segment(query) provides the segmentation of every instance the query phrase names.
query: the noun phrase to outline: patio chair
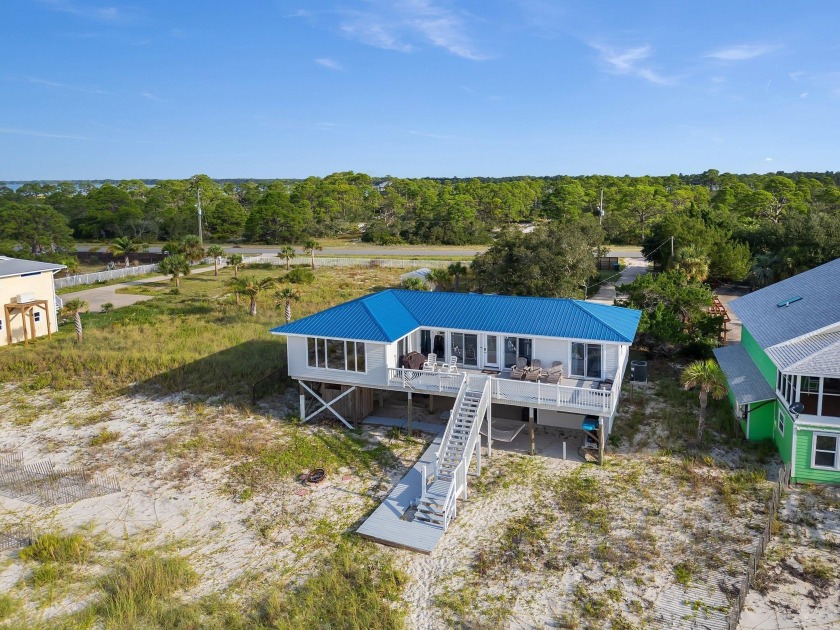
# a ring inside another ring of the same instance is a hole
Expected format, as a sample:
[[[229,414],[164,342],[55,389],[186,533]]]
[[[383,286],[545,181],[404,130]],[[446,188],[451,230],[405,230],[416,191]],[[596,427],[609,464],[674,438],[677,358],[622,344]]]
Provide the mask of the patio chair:
[[[527,370],[527,358],[519,356],[517,360],[517,364],[512,367],[510,377],[511,379],[520,380],[525,377]]]
[[[554,361],[551,366],[547,371],[547,375],[546,382],[553,384],[559,384],[563,376],[563,363],[559,361]]]
[[[450,363],[445,363],[441,364],[440,372],[451,373],[457,373],[457,368],[458,356],[452,356]]]
[[[424,371],[435,371],[437,367],[437,355],[433,353],[429,353],[427,356],[425,361],[422,366]]]
[[[525,381],[531,381],[536,382],[540,380],[544,373],[541,366],[541,361],[538,359],[533,359],[531,366],[527,370],[525,374]]]

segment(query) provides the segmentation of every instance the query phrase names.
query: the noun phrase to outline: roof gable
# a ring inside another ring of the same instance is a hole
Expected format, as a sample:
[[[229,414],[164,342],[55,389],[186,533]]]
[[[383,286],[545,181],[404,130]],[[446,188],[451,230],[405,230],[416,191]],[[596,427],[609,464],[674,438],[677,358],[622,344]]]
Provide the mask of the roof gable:
[[[840,258],[774,284],[732,301],[730,306],[759,345],[764,349],[820,331],[840,322]]]
[[[815,335],[799,340],[781,344],[768,349],[767,353],[782,370],[796,373],[828,376],[840,375],[840,332],[834,332]]]
[[[472,330],[512,334],[632,343],[641,314],[638,310],[603,305],[562,298],[543,298],[465,293],[452,293],[396,290],[390,289],[343,304],[295,322],[273,329],[272,333],[323,336],[372,341],[390,342],[398,339],[419,327]]]

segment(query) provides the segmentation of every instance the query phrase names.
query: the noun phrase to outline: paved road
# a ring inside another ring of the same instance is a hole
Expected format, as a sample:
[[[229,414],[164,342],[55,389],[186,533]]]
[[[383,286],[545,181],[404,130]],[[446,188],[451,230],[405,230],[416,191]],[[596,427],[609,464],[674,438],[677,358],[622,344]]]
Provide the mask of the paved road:
[[[488,246],[374,246],[363,243],[356,244],[352,243],[342,246],[327,246],[317,254],[323,256],[345,256],[349,255],[378,257],[379,256],[408,256],[412,257],[471,256],[486,250]],[[259,245],[247,245],[243,246],[222,245],[227,253],[254,254],[278,252],[279,246]],[[641,250],[636,247],[617,246],[610,249],[606,255],[611,257],[634,258],[641,258]],[[77,244],[76,249],[83,252],[89,251],[93,246],[101,249],[102,245],[84,244]],[[158,253],[162,250],[160,245],[153,245],[149,247],[149,252]],[[301,247],[296,247],[296,251],[301,256],[305,255]]]
[[[102,310],[102,305],[106,303],[114,304],[114,308],[119,308],[154,298],[154,294],[147,295],[125,294],[117,293],[117,289],[170,280],[170,276],[162,275],[148,278],[100,287],[69,293],[65,293],[58,296],[65,302],[78,298],[86,301],[90,311],[98,312]],[[214,270],[213,266],[190,269],[190,274],[202,273]]]
[[[626,266],[619,277],[612,281],[601,285],[597,293],[588,300],[594,302],[610,305],[613,305],[616,297],[615,285],[627,284],[631,283],[640,275],[646,273],[648,269],[648,265],[647,261],[640,257],[638,258],[628,258]]]

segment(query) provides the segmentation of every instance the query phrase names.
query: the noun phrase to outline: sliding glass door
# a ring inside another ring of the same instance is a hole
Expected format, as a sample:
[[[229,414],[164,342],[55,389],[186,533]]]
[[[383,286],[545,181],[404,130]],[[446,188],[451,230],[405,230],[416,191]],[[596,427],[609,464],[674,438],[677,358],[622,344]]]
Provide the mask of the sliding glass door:
[[[457,357],[459,363],[466,367],[478,367],[478,335],[473,333],[466,333],[454,332],[450,334],[451,340],[451,357]]]

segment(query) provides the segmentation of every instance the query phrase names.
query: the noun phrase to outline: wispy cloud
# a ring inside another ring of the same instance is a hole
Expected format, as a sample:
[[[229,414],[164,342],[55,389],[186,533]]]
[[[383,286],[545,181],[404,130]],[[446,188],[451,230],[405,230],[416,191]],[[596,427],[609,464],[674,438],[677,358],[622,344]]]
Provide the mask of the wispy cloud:
[[[338,63],[334,60],[330,58],[317,58],[314,62],[326,68],[337,71],[341,71],[345,69]]]
[[[161,103],[167,102],[167,100],[147,91],[142,91],[139,95],[144,98],[150,101]]]
[[[34,77],[26,77],[23,81],[56,89],[72,91],[93,94],[109,94],[109,92],[97,86],[89,86],[70,84]]]
[[[408,133],[416,136],[440,140],[448,140],[453,138],[450,136],[439,134],[423,132],[411,130]]]
[[[97,7],[79,4],[65,0],[39,0],[40,3],[56,11],[71,14],[85,19],[110,22],[114,22],[119,21],[126,17],[123,11],[114,6]]]
[[[600,53],[600,58],[610,73],[634,76],[658,85],[671,85],[675,83],[674,79],[663,76],[657,72],[645,62],[651,57],[653,50],[651,46],[647,45],[619,50],[599,44],[593,43],[589,45]]]
[[[62,139],[83,140],[88,140],[88,138],[82,136],[65,134],[58,134],[38,131],[10,128],[0,128],[0,134],[21,135],[35,137]]]
[[[429,43],[459,57],[475,61],[489,59],[488,55],[480,51],[467,33],[465,15],[435,4],[430,0],[408,0],[398,3],[387,2],[383,0],[368,0],[369,10],[345,12],[339,28],[347,36],[370,46],[407,53],[414,51],[423,43]]]
[[[740,44],[719,49],[706,54],[705,57],[725,61],[740,61],[753,59],[767,54],[775,50],[776,46],[761,44]]]

